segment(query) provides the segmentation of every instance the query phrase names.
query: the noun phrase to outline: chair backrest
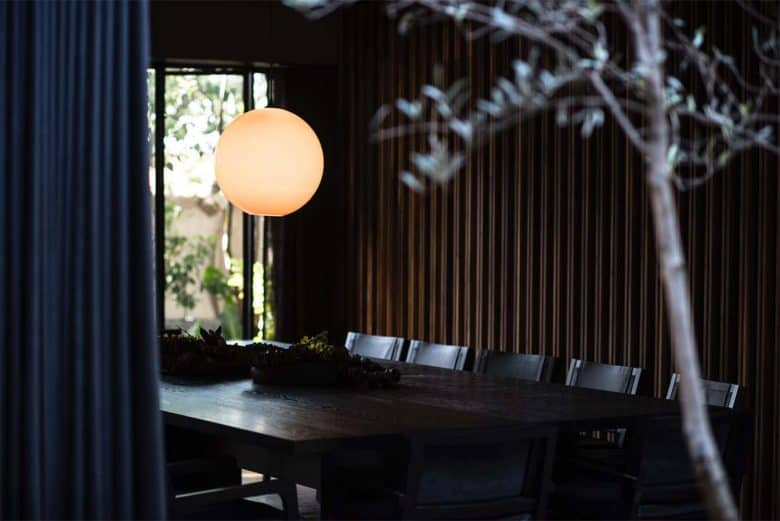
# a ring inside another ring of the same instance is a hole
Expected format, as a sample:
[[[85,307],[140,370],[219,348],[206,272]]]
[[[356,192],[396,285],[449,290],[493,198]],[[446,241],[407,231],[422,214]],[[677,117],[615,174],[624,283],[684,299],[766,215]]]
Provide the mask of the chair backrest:
[[[555,361],[555,357],[535,354],[524,354],[483,350],[478,355],[475,372],[500,377],[516,378],[525,380],[541,382],[551,382]]]
[[[572,359],[569,368],[566,381],[566,386],[578,387],[615,392],[634,395],[637,391],[642,369],[637,367],[622,366],[589,362],[578,359]]]
[[[381,336],[365,334],[354,332],[348,332],[345,342],[345,347],[354,354],[378,359],[393,360],[397,361],[400,360],[404,339],[400,337]]]
[[[531,513],[534,518],[545,517],[556,435],[554,429],[543,429],[503,429],[495,431],[474,430],[446,433],[429,433],[410,436],[409,441],[409,461],[405,492],[402,497],[401,514],[402,519],[482,519],[503,517]]]
[[[698,486],[695,473],[691,466],[679,415],[650,418],[626,443],[626,473],[637,477],[636,486],[640,492],[635,495],[637,517],[648,517],[651,512],[655,518],[701,518],[690,516],[706,514],[706,508]],[[733,414],[711,415],[711,427],[716,434],[716,441],[732,492],[738,495],[750,453],[751,421],[746,413]]]
[[[702,380],[706,395],[708,405],[721,407],[734,408],[737,402],[740,386],[735,384],[710,380]],[[667,399],[672,400],[677,399],[680,377],[679,373],[673,373],[670,382],[666,397]]]
[[[440,344],[425,342],[417,340],[410,341],[406,362],[449,369],[463,370],[467,360],[470,348],[463,346]]]

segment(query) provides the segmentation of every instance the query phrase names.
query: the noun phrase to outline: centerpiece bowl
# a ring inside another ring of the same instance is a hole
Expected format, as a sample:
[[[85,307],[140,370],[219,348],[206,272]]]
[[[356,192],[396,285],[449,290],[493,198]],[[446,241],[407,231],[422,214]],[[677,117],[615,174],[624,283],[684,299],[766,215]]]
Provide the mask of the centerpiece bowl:
[[[257,353],[253,360],[252,379],[255,385],[335,386],[373,388],[384,388],[396,385],[401,378],[398,369],[384,367],[378,363],[350,353],[346,348],[329,345],[323,333],[313,338],[305,337],[298,343],[287,349],[270,349]]]

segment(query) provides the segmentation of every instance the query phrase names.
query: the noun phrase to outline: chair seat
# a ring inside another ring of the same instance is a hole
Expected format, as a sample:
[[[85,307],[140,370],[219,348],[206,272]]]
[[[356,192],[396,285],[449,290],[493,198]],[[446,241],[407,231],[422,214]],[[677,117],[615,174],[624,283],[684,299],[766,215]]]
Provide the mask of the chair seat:
[[[594,479],[592,475],[584,472],[575,479],[562,483],[556,483],[552,504],[554,519],[570,519],[574,517],[585,519],[626,519],[631,517],[630,489],[626,489],[626,484],[616,480]],[[677,489],[649,491],[643,494],[642,501],[635,515],[637,519],[706,519],[706,513],[701,502],[697,501],[697,492],[694,487],[683,490]]]
[[[604,448],[603,450],[592,450],[588,456],[562,462],[556,477],[555,491],[552,503],[555,517],[565,520],[574,516],[586,519],[622,519],[633,517],[640,519],[697,519],[707,517],[697,486],[694,482],[664,485],[644,486],[638,494],[639,505],[637,511],[632,517],[631,512],[632,497],[634,493],[634,484],[630,476],[620,477],[625,471],[625,450]]]

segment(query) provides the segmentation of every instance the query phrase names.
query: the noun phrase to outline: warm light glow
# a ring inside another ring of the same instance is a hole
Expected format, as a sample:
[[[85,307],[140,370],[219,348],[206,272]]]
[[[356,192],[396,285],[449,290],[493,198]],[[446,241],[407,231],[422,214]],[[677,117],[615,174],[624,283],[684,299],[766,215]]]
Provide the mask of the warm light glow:
[[[298,210],[313,196],[322,178],[324,163],[321,145],[314,131],[303,119],[288,111],[276,108],[261,108],[242,114],[225,128],[216,147],[216,180],[227,199],[243,211],[254,215],[283,216]]]

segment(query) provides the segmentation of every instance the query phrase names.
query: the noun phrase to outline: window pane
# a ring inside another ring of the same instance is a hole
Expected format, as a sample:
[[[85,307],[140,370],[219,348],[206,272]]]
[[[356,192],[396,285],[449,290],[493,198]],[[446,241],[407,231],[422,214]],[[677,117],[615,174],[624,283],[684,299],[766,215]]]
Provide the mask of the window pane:
[[[265,73],[253,73],[253,85],[254,93],[253,91],[254,107],[257,108],[262,108],[268,106],[268,83],[266,74]]]
[[[165,316],[165,328],[178,327],[189,329],[204,327],[211,329],[221,325],[226,338],[242,338],[240,312],[243,295],[242,256],[242,213],[229,205],[216,184],[214,168],[214,151],[220,134],[227,124],[243,112],[241,75],[206,74],[166,75],[165,144]]]

